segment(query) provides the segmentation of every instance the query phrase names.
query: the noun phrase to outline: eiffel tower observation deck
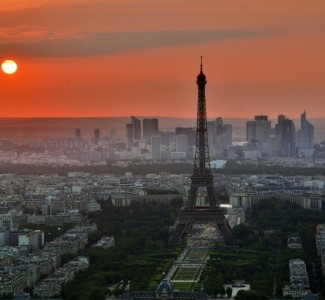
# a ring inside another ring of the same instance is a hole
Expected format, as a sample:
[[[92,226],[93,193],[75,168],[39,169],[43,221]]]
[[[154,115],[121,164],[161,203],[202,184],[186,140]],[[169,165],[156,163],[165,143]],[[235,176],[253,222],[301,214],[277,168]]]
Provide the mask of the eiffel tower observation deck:
[[[198,93],[197,118],[196,141],[196,146],[194,162],[194,169],[191,178],[191,184],[186,205],[181,208],[175,228],[170,237],[169,243],[180,243],[191,230],[194,224],[209,224],[216,227],[225,241],[229,240],[233,235],[232,231],[225,216],[225,210],[221,208],[214,189],[213,176],[211,169],[208,142],[206,109],[205,88],[207,82],[205,74],[203,73],[202,56],[201,61],[200,72],[197,77]],[[204,206],[198,206],[196,205],[198,194],[200,194],[205,191],[208,202],[208,205]]]

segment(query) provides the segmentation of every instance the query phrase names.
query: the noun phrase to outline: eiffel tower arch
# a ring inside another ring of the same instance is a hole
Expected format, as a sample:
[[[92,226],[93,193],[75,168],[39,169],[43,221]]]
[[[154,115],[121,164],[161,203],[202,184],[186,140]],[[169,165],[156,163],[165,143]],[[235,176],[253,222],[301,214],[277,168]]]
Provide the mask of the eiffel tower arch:
[[[169,243],[178,243],[191,231],[193,224],[211,224],[217,227],[225,241],[229,240],[233,235],[232,231],[225,216],[225,210],[221,208],[214,189],[213,175],[211,169],[208,142],[207,126],[206,105],[205,93],[206,77],[203,72],[202,57],[201,60],[200,72],[197,77],[198,93],[196,136],[196,144],[193,173],[191,177],[191,184],[186,205],[181,208],[175,228],[170,237]],[[208,206],[198,206],[196,205],[198,194],[201,189],[205,189],[208,202]]]

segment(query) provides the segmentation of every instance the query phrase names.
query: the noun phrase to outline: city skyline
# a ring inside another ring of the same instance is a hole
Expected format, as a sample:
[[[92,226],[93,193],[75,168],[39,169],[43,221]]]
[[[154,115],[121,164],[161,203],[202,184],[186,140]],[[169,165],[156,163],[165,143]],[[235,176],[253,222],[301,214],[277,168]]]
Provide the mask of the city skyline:
[[[321,0],[310,6],[303,0],[269,1],[246,0],[238,2],[220,1],[206,1],[204,6],[196,1],[147,1],[109,1],[97,0],[90,3],[84,0],[70,1],[25,1],[3,0],[0,8],[1,44],[0,60],[13,59],[18,63],[18,71],[12,75],[0,74],[0,90],[2,101],[1,117],[107,117],[136,115],[147,116],[165,116],[195,118],[196,101],[194,81],[201,54],[204,58],[204,70],[209,79],[207,92],[208,118],[219,116],[226,118],[249,118],[253,115],[266,114],[272,119],[281,113],[297,119],[305,109],[311,119],[325,116],[322,104],[325,94],[324,25],[325,5]]]

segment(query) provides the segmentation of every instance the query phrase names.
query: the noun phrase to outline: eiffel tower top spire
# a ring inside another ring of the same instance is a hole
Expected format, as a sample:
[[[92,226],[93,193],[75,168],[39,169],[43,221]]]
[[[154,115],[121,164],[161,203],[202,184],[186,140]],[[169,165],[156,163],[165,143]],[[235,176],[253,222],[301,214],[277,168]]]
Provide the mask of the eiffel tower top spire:
[[[206,82],[207,84],[206,80],[206,77],[204,73],[203,72],[203,59],[201,55],[201,57],[200,72],[197,77],[197,82],[198,86],[199,84],[203,86],[205,86]]]

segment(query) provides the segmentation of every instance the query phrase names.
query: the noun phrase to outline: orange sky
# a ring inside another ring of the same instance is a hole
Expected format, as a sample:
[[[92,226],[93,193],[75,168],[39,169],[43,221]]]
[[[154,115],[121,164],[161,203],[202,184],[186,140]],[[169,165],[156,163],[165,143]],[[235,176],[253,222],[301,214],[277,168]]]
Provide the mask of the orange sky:
[[[111,116],[144,115],[190,117],[196,117],[197,90],[195,81],[199,68],[199,56],[204,55],[204,69],[208,83],[206,89],[208,117],[250,117],[262,113],[274,117],[282,112],[292,118],[298,117],[303,110],[307,111],[309,117],[325,117],[325,111],[325,18],[325,2],[321,0],[307,1],[303,0],[133,0],[1,0],[0,11],[0,60],[16,59],[19,70],[13,75],[0,74],[1,117],[74,116]]]

